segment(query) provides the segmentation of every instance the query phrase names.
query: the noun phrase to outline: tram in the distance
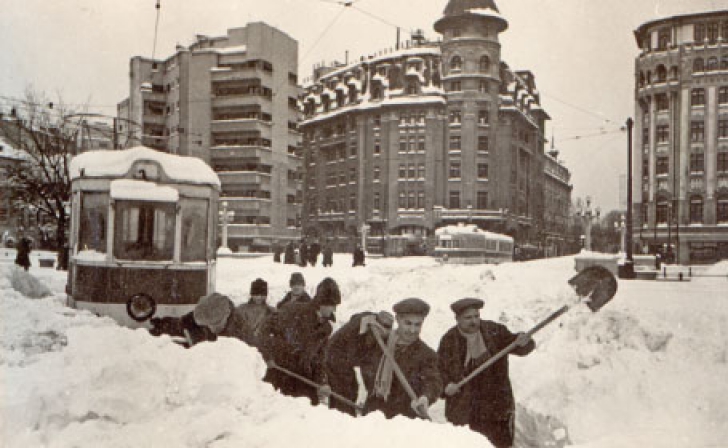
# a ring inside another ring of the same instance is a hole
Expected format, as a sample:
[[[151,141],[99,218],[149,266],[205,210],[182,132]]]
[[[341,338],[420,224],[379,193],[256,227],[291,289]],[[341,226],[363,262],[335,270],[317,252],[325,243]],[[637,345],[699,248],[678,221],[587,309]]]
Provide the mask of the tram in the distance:
[[[166,154],[142,146],[124,150],[87,152],[77,156],[71,162],[72,197],[69,274],[67,288],[69,305],[113,318],[121,324],[133,327],[148,326],[151,317],[180,316],[193,309],[200,297],[214,291],[215,284],[217,204],[220,190],[220,181],[212,169],[200,159]]]
[[[513,260],[514,240],[509,236],[483,230],[474,225],[457,224],[438,228],[436,232],[437,244],[432,255],[442,262],[471,264],[480,263],[499,263]]]

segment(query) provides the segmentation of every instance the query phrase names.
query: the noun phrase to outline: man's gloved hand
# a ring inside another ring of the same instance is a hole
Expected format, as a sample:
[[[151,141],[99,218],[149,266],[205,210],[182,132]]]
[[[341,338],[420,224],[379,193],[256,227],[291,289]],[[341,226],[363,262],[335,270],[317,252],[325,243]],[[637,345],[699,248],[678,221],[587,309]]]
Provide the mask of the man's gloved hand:
[[[266,360],[266,364],[268,368],[272,369],[276,367],[276,365],[275,361],[271,358],[271,359]]]
[[[452,396],[457,394],[460,392],[460,388],[454,383],[449,383],[445,388],[445,394],[448,396]]]
[[[422,396],[415,400],[412,400],[411,405],[412,409],[421,417],[427,417],[427,412],[429,404],[428,400],[426,396]]]
[[[531,336],[527,333],[521,332],[517,334],[516,342],[516,345],[520,347],[524,347],[528,345],[531,341]]]

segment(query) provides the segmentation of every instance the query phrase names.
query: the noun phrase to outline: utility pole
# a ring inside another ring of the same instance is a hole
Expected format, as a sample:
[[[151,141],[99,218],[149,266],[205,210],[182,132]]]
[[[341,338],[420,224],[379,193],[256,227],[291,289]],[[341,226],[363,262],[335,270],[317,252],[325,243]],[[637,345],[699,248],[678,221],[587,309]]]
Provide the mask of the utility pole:
[[[626,120],[628,141],[628,164],[627,187],[627,200],[625,244],[626,248],[626,257],[621,278],[630,279],[635,279],[633,255],[633,225],[632,210],[633,206],[632,183],[632,134],[634,122],[631,117]]]

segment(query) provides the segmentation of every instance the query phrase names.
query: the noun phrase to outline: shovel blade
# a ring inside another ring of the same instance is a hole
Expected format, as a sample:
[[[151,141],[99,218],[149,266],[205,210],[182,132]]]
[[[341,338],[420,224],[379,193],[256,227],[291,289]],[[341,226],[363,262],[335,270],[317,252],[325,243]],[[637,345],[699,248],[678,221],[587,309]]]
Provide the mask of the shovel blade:
[[[614,275],[606,268],[599,266],[591,266],[582,270],[568,281],[578,296],[583,298],[588,296],[589,300],[586,303],[592,312],[596,312],[612,299],[616,293],[617,289],[617,281]]]

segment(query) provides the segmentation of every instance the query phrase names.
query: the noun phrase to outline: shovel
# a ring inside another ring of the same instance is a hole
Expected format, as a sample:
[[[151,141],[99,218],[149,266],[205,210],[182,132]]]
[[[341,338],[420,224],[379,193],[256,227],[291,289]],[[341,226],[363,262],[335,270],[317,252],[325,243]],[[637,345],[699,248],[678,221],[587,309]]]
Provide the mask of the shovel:
[[[568,281],[579,298],[589,297],[586,304],[592,312],[597,312],[614,297],[617,290],[617,280],[609,270],[600,266],[591,266],[582,270]],[[478,367],[463,379],[455,385],[460,388],[476,376],[512,351],[519,345],[514,341]],[[570,305],[564,305],[531,329],[526,334],[530,337],[565,313],[570,309]]]
[[[282,372],[294,378],[307,384],[308,385],[317,389],[321,387],[321,385],[299,374],[275,364],[271,367]],[[363,412],[363,407],[343,396],[337,393],[332,391],[330,395],[334,398],[344,403],[353,407],[358,411]]]
[[[392,362],[393,366],[393,370],[402,386],[412,401],[419,399],[406,378],[406,377],[396,361],[394,355],[383,341],[378,329],[372,326],[371,331],[386,358]],[[431,420],[429,416],[426,408],[420,408],[419,413],[422,417],[428,420]]]

